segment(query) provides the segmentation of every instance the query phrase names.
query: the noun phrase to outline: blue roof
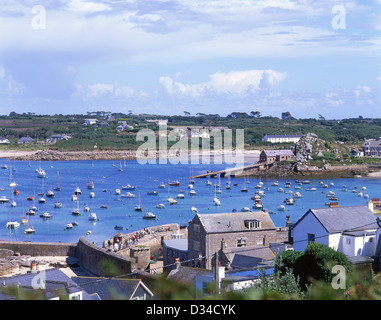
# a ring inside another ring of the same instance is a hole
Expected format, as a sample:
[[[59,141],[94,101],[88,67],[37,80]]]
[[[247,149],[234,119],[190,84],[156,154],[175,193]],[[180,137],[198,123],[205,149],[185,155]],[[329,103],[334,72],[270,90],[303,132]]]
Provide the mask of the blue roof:
[[[82,291],[84,301],[94,299],[88,295],[81,287],[63,272],[59,269],[47,269],[49,270],[38,271],[10,277],[4,277],[0,278],[0,287],[5,288],[9,286],[15,285],[28,292],[36,290],[40,286],[42,286],[41,280],[44,280],[44,290],[42,292],[47,299],[58,297],[57,290],[69,294]],[[10,299],[15,299],[16,297],[10,295],[5,292],[1,292],[1,298]]]
[[[30,141],[28,142],[32,142],[35,140],[33,138],[29,137],[23,137],[19,139],[18,142],[24,142],[24,141],[26,142]]]

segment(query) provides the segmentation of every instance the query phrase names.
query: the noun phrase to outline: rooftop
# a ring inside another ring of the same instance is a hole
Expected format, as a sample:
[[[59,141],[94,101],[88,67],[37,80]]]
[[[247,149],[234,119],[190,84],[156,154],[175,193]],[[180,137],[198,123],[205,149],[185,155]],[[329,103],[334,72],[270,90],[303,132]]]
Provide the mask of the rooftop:
[[[198,217],[207,233],[234,232],[243,231],[247,231],[249,230],[244,221],[257,220],[261,222],[261,226],[260,230],[272,229],[276,229],[275,225],[267,213],[261,212],[235,212],[233,213],[227,213],[205,214],[197,214]]]

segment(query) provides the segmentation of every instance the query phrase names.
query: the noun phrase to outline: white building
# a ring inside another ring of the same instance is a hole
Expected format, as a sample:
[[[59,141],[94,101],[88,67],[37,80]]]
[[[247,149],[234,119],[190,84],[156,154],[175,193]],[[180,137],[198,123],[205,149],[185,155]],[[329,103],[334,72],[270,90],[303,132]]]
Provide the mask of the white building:
[[[91,126],[96,124],[98,120],[96,119],[85,119],[85,122],[81,125],[86,126]]]
[[[297,222],[293,227],[292,232],[295,251],[305,251],[309,242],[316,242],[324,244],[333,249],[343,253],[349,256],[374,256],[376,248],[376,233],[378,226],[374,213],[370,210],[368,206],[354,206],[338,207],[315,209],[309,209]]]
[[[296,143],[301,139],[302,135],[265,135],[265,138],[264,136],[263,141],[267,142],[276,143],[290,143],[288,142]]]

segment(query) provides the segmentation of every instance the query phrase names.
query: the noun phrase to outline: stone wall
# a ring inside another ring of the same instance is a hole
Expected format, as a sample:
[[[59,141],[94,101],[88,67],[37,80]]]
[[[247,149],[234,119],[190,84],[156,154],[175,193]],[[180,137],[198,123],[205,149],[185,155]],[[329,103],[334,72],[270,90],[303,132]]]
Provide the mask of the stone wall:
[[[97,276],[116,276],[121,275],[128,274],[137,267],[135,258],[133,258],[115,253],[104,248],[101,248],[91,243],[83,237],[79,239],[76,257],[79,259],[83,268]]]
[[[38,242],[33,242],[11,241],[0,241],[0,249],[5,249],[10,250],[16,253],[20,253],[21,255],[40,256],[76,256],[77,243],[60,243]]]

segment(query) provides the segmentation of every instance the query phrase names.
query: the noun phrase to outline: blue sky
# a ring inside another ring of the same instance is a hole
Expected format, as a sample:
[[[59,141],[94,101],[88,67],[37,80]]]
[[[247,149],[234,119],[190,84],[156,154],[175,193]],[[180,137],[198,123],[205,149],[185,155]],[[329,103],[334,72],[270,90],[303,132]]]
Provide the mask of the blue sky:
[[[262,115],[281,116],[282,112],[289,111],[295,118],[317,118],[320,114],[329,119],[353,117],[381,117],[381,35],[381,0],[366,1],[276,0],[119,0],[39,0],[0,0],[0,114],[8,114],[12,111],[48,114],[67,114],[101,110],[107,111],[157,114],[214,113],[225,115],[235,111],[260,111]]]

